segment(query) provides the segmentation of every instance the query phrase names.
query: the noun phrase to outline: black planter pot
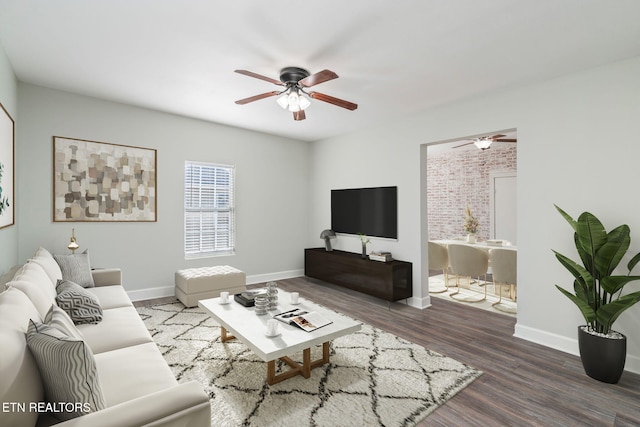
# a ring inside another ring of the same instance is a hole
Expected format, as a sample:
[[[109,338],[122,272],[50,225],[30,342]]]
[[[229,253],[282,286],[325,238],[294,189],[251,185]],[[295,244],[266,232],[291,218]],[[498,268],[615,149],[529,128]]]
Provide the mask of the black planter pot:
[[[626,358],[626,346],[627,338],[622,334],[622,339],[610,338],[591,334],[583,330],[583,325],[578,328],[578,337],[580,354],[585,373],[592,378],[607,383],[616,384],[619,380],[624,370]]]

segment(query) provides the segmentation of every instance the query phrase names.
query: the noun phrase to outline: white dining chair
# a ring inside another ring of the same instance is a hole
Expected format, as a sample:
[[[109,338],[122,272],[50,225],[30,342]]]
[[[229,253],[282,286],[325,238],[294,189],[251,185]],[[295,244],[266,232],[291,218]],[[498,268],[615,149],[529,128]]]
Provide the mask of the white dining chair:
[[[449,263],[448,251],[446,246],[429,240],[428,245],[428,266],[429,270],[435,270],[442,271],[444,282],[444,289],[437,288],[433,291],[429,285],[429,293],[446,293],[449,287],[448,283],[449,279],[448,273]]]
[[[517,299],[516,293],[517,289],[517,252],[513,250],[507,249],[496,248],[489,251],[489,259],[491,264],[493,281],[499,293],[499,300],[491,305],[497,310],[513,314],[516,313],[516,309],[512,307],[506,306],[502,303],[503,293],[503,286],[509,286],[509,298],[515,302]]]
[[[450,297],[459,301],[474,303],[486,300],[487,295],[486,276],[489,262],[489,258],[487,252],[481,249],[472,246],[461,244],[448,244],[448,250],[449,260],[452,274],[456,275],[456,284],[457,290],[449,295]],[[472,278],[476,278],[480,286],[484,288],[484,296],[478,299],[467,297],[458,296],[460,293],[460,277],[467,277],[470,285]],[[480,283],[480,277],[484,277],[483,283]]]

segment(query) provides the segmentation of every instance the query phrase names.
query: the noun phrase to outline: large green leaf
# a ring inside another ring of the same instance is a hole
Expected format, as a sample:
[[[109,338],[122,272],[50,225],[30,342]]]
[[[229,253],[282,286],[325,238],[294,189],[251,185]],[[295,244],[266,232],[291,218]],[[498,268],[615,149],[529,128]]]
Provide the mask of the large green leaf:
[[[589,304],[585,301],[579,298],[575,295],[557,285],[554,286],[559,290],[572,301],[574,302],[581,312],[587,323],[589,324],[596,320],[596,313]]]
[[[612,295],[622,290],[627,283],[634,281],[640,280],[640,276],[609,276],[603,278],[600,283],[605,292]]]
[[[576,223],[576,231],[579,246],[588,254],[591,259],[594,259],[597,252],[607,241],[607,233],[602,223],[592,214],[588,212],[583,212],[579,217]]]
[[[614,302],[604,305],[599,308],[596,315],[596,321],[603,327],[601,332],[606,333],[609,332],[613,324],[622,313],[623,312],[635,304],[640,301],[640,291],[623,296]]]
[[[599,248],[594,259],[596,269],[601,277],[605,277],[611,275],[622,259],[629,247],[630,243],[630,231],[628,225],[621,225],[608,233],[606,243]]]
[[[628,271],[630,272],[634,269],[638,262],[640,262],[640,252],[639,252],[631,259],[627,265]]]
[[[592,275],[584,267],[562,254],[556,251],[553,251],[555,255],[558,260],[574,277],[578,281],[587,289],[591,289],[594,284],[594,279]]]
[[[569,215],[563,210],[556,205],[554,204],[555,207],[559,212],[567,221],[572,227],[574,230],[575,232],[576,230],[576,221]]]

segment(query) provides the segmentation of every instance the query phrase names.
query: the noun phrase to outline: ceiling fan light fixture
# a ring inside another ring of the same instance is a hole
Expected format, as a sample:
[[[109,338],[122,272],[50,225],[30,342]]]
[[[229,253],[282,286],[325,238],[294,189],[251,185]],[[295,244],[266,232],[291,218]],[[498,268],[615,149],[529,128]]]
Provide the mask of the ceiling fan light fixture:
[[[478,138],[474,141],[474,145],[478,148],[482,150],[485,150],[489,148],[493,141],[491,138],[485,137],[481,137],[483,138]]]
[[[278,105],[284,109],[286,109],[289,107],[288,98],[288,93],[285,92],[277,98],[277,101]]]
[[[309,107],[311,103],[308,98],[302,95],[297,88],[293,87],[285,92],[277,98],[277,102],[283,109],[287,109],[292,112],[297,112],[305,109]]]

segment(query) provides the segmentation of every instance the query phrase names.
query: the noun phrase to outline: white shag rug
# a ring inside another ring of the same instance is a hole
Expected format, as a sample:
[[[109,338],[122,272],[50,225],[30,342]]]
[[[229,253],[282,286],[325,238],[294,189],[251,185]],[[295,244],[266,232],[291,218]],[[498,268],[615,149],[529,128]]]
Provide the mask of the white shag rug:
[[[212,427],[245,426],[413,426],[481,375],[481,372],[455,360],[431,351],[364,323],[359,332],[332,341],[330,363],[314,369],[309,379],[297,376],[272,386],[266,384],[266,363],[253,354],[245,345],[238,341],[220,342],[220,326],[200,308],[185,308],[180,302],[139,308],[137,309],[179,382],[194,380],[201,382],[210,397],[212,414]],[[312,361],[321,357],[321,346],[312,349]],[[278,362],[278,369],[288,369],[282,364]],[[291,358],[301,359],[301,353]]]

